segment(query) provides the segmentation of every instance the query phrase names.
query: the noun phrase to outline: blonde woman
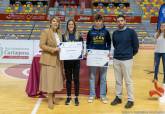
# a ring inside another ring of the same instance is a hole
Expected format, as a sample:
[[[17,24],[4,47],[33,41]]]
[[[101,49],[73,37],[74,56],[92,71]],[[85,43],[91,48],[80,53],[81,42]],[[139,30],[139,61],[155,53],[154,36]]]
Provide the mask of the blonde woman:
[[[42,52],[40,60],[41,67],[40,76],[40,81],[39,90],[45,92],[47,92],[48,96],[48,107],[51,109],[53,109],[54,105],[53,104],[55,101],[55,96],[54,92],[57,91],[61,91],[63,88],[63,67],[62,63],[59,59],[59,52],[60,50],[58,46],[60,44],[61,38],[61,34],[59,30],[60,22],[60,21],[57,17],[53,17],[50,21],[50,28],[47,29],[42,31],[41,33],[40,40],[40,47],[42,50]]]

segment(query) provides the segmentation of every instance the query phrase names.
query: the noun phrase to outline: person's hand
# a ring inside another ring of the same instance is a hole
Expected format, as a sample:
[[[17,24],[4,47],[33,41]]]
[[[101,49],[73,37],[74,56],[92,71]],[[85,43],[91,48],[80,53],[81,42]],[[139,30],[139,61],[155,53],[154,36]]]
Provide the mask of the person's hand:
[[[87,58],[87,51],[83,56],[83,58]]]
[[[60,49],[61,48],[57,47],[55,48],[54,49],[54,53],[55,53],[60,51]]]
[[[111,61],[113,58],[112,54],[109,53],[108,56]]]

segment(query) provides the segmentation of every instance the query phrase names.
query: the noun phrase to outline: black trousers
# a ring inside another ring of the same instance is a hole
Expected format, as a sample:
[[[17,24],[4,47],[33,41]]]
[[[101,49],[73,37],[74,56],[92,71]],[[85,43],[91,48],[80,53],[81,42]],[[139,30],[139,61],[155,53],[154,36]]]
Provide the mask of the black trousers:
[[[80,64],[80,60],[65,60],[64,62],[65,74],[66,78],[66,82],[67,96],[71,96],[72,83],[72,79],[74,82],[74,86],[75,96],[79,96],[79,78]]]

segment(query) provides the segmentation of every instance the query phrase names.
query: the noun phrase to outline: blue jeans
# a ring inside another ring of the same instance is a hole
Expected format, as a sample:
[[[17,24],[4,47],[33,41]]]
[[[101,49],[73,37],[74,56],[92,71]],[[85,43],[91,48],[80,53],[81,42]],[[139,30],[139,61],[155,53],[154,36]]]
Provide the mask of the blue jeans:
[[[100,73],[99,71],[100,77],[100,96],[101,98],[106,97],[106,82],[107,68],[106,67],[90,67],[90,80],[89,78],[90,84],[90,97],[95,97],[96,96],[95,89],[95,82],[96,72],[97,68],[99,68]]]
[[[156,51],[154,58],[154,72],[155,70],[154,75],[154,79],[158,80],[158,75],[159,69],[160,59],[162,56],[163,70],[164,74],[163,83],[165,83],[165,53],[157,53]]]

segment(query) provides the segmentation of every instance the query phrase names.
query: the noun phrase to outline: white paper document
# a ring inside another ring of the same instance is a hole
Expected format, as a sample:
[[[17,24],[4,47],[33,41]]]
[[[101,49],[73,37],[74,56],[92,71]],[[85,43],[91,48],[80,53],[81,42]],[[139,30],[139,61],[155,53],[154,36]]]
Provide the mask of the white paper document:
[[[61,42],[60,47],[60,60],[78,60],[83,58],[83,46],[82,42]]]
[[[109,60],[108,53],[109,55],[109,50],[101,50],[89,49],[91,50],[86,50],[88,51],[87,58],[87,66],[93,66],[104,67],[108,67],[109,65]]]

